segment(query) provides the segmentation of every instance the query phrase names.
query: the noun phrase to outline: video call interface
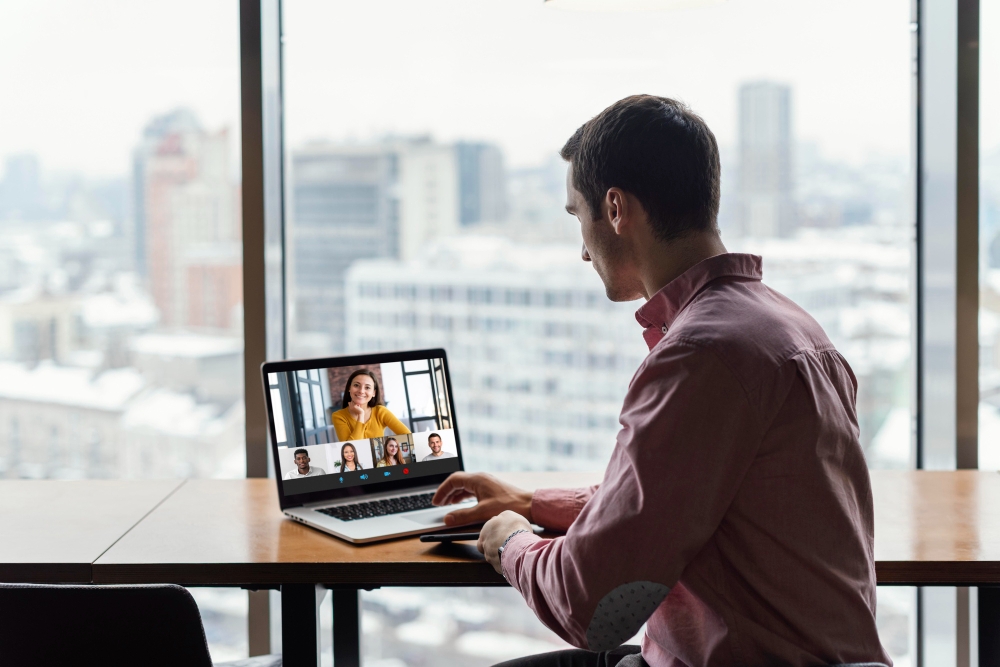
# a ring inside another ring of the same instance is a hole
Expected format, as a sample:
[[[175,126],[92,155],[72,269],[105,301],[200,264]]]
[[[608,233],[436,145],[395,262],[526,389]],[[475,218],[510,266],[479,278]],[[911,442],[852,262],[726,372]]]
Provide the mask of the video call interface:
[[[277,460],[285,496],[451,472],[459,469],[458,448],[442,358],[426,359],[359,366],[311,369],[267,374],[278,455]]]

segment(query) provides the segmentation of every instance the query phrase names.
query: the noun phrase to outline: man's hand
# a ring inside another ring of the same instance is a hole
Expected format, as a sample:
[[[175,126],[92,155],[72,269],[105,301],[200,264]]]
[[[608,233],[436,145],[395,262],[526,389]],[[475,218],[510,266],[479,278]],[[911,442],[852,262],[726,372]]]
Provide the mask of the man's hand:
[[[478,504],[473,507],[454,511],[443,517],[447,525],[461,525],[486,521],[507,510],[517,513],[527,521],[531,522],[531,507],[532,493],[504,483],[489,474],[457,472],[449,476],[438,488],[432,500],[433,504],[439,506],[457,503],[470,498],[477,498]]]
[[[477,545],[478,549],[497,572],[502,574],[501,561],[498,550],[512,533],[519,530],[526,530],[530,532],[532,528],[528,520],[516,512],[508,510],[489,520],[481,530]]]

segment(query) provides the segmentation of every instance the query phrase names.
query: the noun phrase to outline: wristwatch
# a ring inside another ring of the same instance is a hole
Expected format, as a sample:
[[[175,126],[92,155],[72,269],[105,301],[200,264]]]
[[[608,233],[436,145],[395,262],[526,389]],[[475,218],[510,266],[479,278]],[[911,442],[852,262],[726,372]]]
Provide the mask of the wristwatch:
[[[501,565],[501,573],[502,571],[502,555],[506,547],[508,542],[516,535],[520,533],[531,532],[526,529],[520,529],[511,533],[500,547],[498,547],[498,559]]]

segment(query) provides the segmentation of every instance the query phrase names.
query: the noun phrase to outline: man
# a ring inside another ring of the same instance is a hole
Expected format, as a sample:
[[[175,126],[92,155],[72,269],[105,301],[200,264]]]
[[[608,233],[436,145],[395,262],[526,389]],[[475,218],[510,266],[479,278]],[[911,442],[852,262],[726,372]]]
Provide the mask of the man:
[[[431,454],[427,455],[420,460],[423,462],[455,457],[455,454],[443,451],[443,444],[440,435],[436,433],[431,433],[428,437],[428,446],[431,450]]]
[[[727,253],[716,225],[721,179],[717,143],[703,120],[672,99],[640,95],[619,101],[580,128],[561,150],[569,164],[567,210],[580,220],[584,260],[592,262],[612,301],[646,299],[636,314],[650,351],[629,385],[620,417],[622,427],[602,484],[588,489],[521,491],[487,475],[455,473],[436,492],[434,504],[449,504],[474,495],[480,503],[445,517],[453,525],[489,519],[481,533],[478,548],[522,595],[541,620],[566,641],[583,649],[511,661],[510,665],[649,665],[656,667],[815,665],[889,660],[876,634],[872,496],[866,465],[858,439],[855,375],[816,322],[796,304],[762,284],[761,257]],[[551,540],[532,534],[529,521],[566,534]],[[648,621],[641,648],[620,646]]]
[[[295,479],[314,476],[324,475],[327,473],[321,468],[310,465],[310,459],[308,452],[305,448],[299,448],[294,453],[294,460],[296,468],[286,473],[284,480]]]

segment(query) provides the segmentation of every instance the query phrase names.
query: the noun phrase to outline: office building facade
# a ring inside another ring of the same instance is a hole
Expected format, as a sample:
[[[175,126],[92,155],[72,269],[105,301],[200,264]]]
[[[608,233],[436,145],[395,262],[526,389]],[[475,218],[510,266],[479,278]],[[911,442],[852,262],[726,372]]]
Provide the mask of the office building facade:
[[[291,160],[291,209],[288,216],[291,247],[289,270],[294,277],[290,285],[292,348],[304,353],[338,353],[346,350],[344,280],[346,271],[358,261],[382,258],[404,260],[417,256],[427,241],[456,232],[459,226],[457,158],[452,146],[437,144],[426,138],[353,145],[328,144],[309,146],[293,152]]]
[[[739,89],[739,217],[738,234],[759,238],[786,237],[795,229],[795,208],[793,196],[791,90],[789,86],[768,82],[744,83]]]
[[[236,208],[238,190],[231,180],[229,159],[230,149],[228,131],[210,132],[204,130],[190,112],[179,110],[153,120],[147,127],[133,157],[133,232],[137,249],[139,271],[145,278],[164,325],[185,326],[190,324],[191,305],[188,301],[192,266],[199,268],[207,257],[233,254],[225,252],[239,239]],[[240,272],[239,262],[233,269],[232,256],[215,265],[215,272]]]
[[[631,377],[647,351],[633,316],[636,303],[609,303],[603,285],[591,266],[580,261],[578,245],[519,245],[503,238],[468,235],[449,238],[428,248],[423,255],[407,262],[369,261],[356,263],[346,274],[347,351],[355,352],[443,346],[448,352],[458,420],[470,469],[510,470],[526,469],[599,470],[606,464],[619,429],[618,414]]]

